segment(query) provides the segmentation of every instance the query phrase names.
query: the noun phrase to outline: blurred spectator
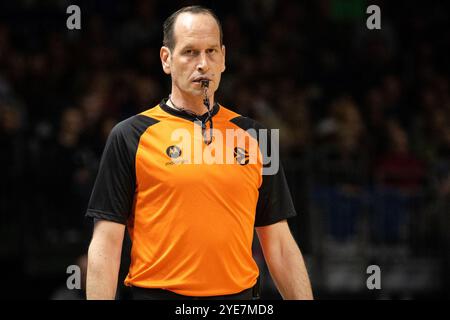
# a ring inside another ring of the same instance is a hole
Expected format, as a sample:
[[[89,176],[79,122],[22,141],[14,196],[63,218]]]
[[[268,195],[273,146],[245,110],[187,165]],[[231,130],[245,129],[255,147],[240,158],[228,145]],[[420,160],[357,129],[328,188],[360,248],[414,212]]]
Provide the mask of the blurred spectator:
[[[424,184],[426,169],[423,162],[416,157],[410,150],[409,139],[407,134],[403,128],[396,122],[392,120],[386,124],[387,142],[388,143],[387,150],[378,158],[375,170],[375,175],[377,184],[385,187],[397,189],[406,193],[416,193],[420,191]]]
[[[21,248],[21,236],[18,231],[24,222],[25,204],[27,200],[27,179],[26,175],[27,153],[27,142],[25,132],[26,123],[24,110],[14,103],[0,103],[0,148],[1,152],[0,161],[0,236],[1,240],[0,249],[0,256],[4,255],[19,256]]]
[[[376,189],[374,195],[373,213],[371,225],[373,240],[390,243],[405,242],[411,235],[411,219],[416,219],[412,215],[412,209],[415,204],[415,200],[422,196],[425,184],[425,177],[426,169],[425,164],[412,153],[410,149],[408,136],[405,130],[395,120],[389,120],[386,125],[386,136],[387,144],[385,152],[380,155],[375,165],[375,177]]]
[[[356,241],[358,223],[363,210],[364,190],[369,181],[369,172],[368,151],[364,142],[365,128],[361,116],[355,103],[347,97],[342,97],[332,103],[329,116],[320,123],[318,129],[321,143],[313,159],[316,167],[316,185],[313,196],[327,217],[329,236],[334,240],[342,242]]]
[[[321,142],[317,149],[317,156],[316,161],[318,175],[317,179],[322,183],[330,186],[334,186],[348,190],[359,190],[368,182],[369,176],[367,143],[365,145],[365,127],[357,107],[351,99],[345,97],[337,100],[331,105],[329,116],[321,121],[318,126],[318,133]]]

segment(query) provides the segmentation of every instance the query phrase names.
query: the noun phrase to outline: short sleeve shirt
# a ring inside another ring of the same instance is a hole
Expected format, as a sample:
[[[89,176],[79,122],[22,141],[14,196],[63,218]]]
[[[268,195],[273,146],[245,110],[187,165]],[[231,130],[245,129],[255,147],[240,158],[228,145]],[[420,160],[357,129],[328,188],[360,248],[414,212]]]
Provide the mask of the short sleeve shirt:
[[[191,296],[208,296],[233,294],[251,287],[255,284],[259,273],[257,265],[252,256],[253,227],[269,225],[296,215],[281,163],[276,174],[264,175],[265,155],[261,148],[261,132],[265,131],[261,125],[218,104],[214,105],[211,112],[214,138],[210,144],[205,143],[204,135],[208,130],[205,126],[206,115],[195,117],[169,107],[163,100],[159,105],[121,122],[114,127],[108,138],[102,157],[86,215],[90,217],[112,221],[126,225],[132,242],[131,263],[125,284],[129,286],[166,289],[176,293]],[[270,146],[270,135],[266,135]]]

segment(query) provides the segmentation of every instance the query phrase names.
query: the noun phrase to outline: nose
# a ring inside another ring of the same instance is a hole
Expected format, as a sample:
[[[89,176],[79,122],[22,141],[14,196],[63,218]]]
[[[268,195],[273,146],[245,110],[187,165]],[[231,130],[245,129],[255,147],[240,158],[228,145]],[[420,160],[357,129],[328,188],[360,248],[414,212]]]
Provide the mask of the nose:
[[[199,56],[199,60],[197,66],[197,71],[203,73],[207,72],[209,69],[209,65],[207,55],[205,52],[202,52]]]

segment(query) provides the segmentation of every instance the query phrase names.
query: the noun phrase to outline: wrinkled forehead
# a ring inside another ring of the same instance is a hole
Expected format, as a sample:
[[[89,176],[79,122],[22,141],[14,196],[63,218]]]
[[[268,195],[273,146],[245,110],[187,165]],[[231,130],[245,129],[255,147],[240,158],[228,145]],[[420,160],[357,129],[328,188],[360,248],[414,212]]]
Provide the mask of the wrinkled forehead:
[[[176,20],[174,26],[174,31],[175,47],[181,44],[188,42],[207,41],[209,45],[220,45],[220,32],[219,27],[215,19],[211,15],[204,13],[191,13],[187,12],[179,15]]]

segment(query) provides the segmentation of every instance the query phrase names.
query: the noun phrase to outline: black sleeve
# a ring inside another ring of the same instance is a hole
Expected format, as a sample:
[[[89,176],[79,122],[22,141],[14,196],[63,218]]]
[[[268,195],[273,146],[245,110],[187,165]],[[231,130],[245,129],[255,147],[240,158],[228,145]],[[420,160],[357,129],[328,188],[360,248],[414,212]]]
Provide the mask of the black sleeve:
[[[135,168],[134,161],[135,155],[133,139],[128,134],[127,122],[121,122],[113,128],[107,140],[100,163],[98,174],[92,191],[86,215],[88,217],[117,222],[125,225],[132,209],[135,189]]]
[[[297,215],[285,176],[283,167],[280,158],[279,163],[279,170],[273,175],[262,175],[263,181],[259,189],[259,195],[256,210],[255,223],[255,227],[270,225],[280,221]],[[244,130],[252,129],[256,130],[256,138],[260,147],[262,138],[259,134],[259,129],[267,129],[267,128],[250,118],[240,116],[230,120],[235,124]],[[270,130],[267,130],[267,141],[266,145],[268,148],[267,154],[270,155],[271,137]],[[264,157],[265,152],[262,152]]]
[[[270,225],[285,219],[296,216],[296,213],[285,176],[283,167],[280,162],[280,166],[278,172],[274,175],[263,175],[263,181],[259,190],[259,194],[256,211],[255,223],[255,227]]]

